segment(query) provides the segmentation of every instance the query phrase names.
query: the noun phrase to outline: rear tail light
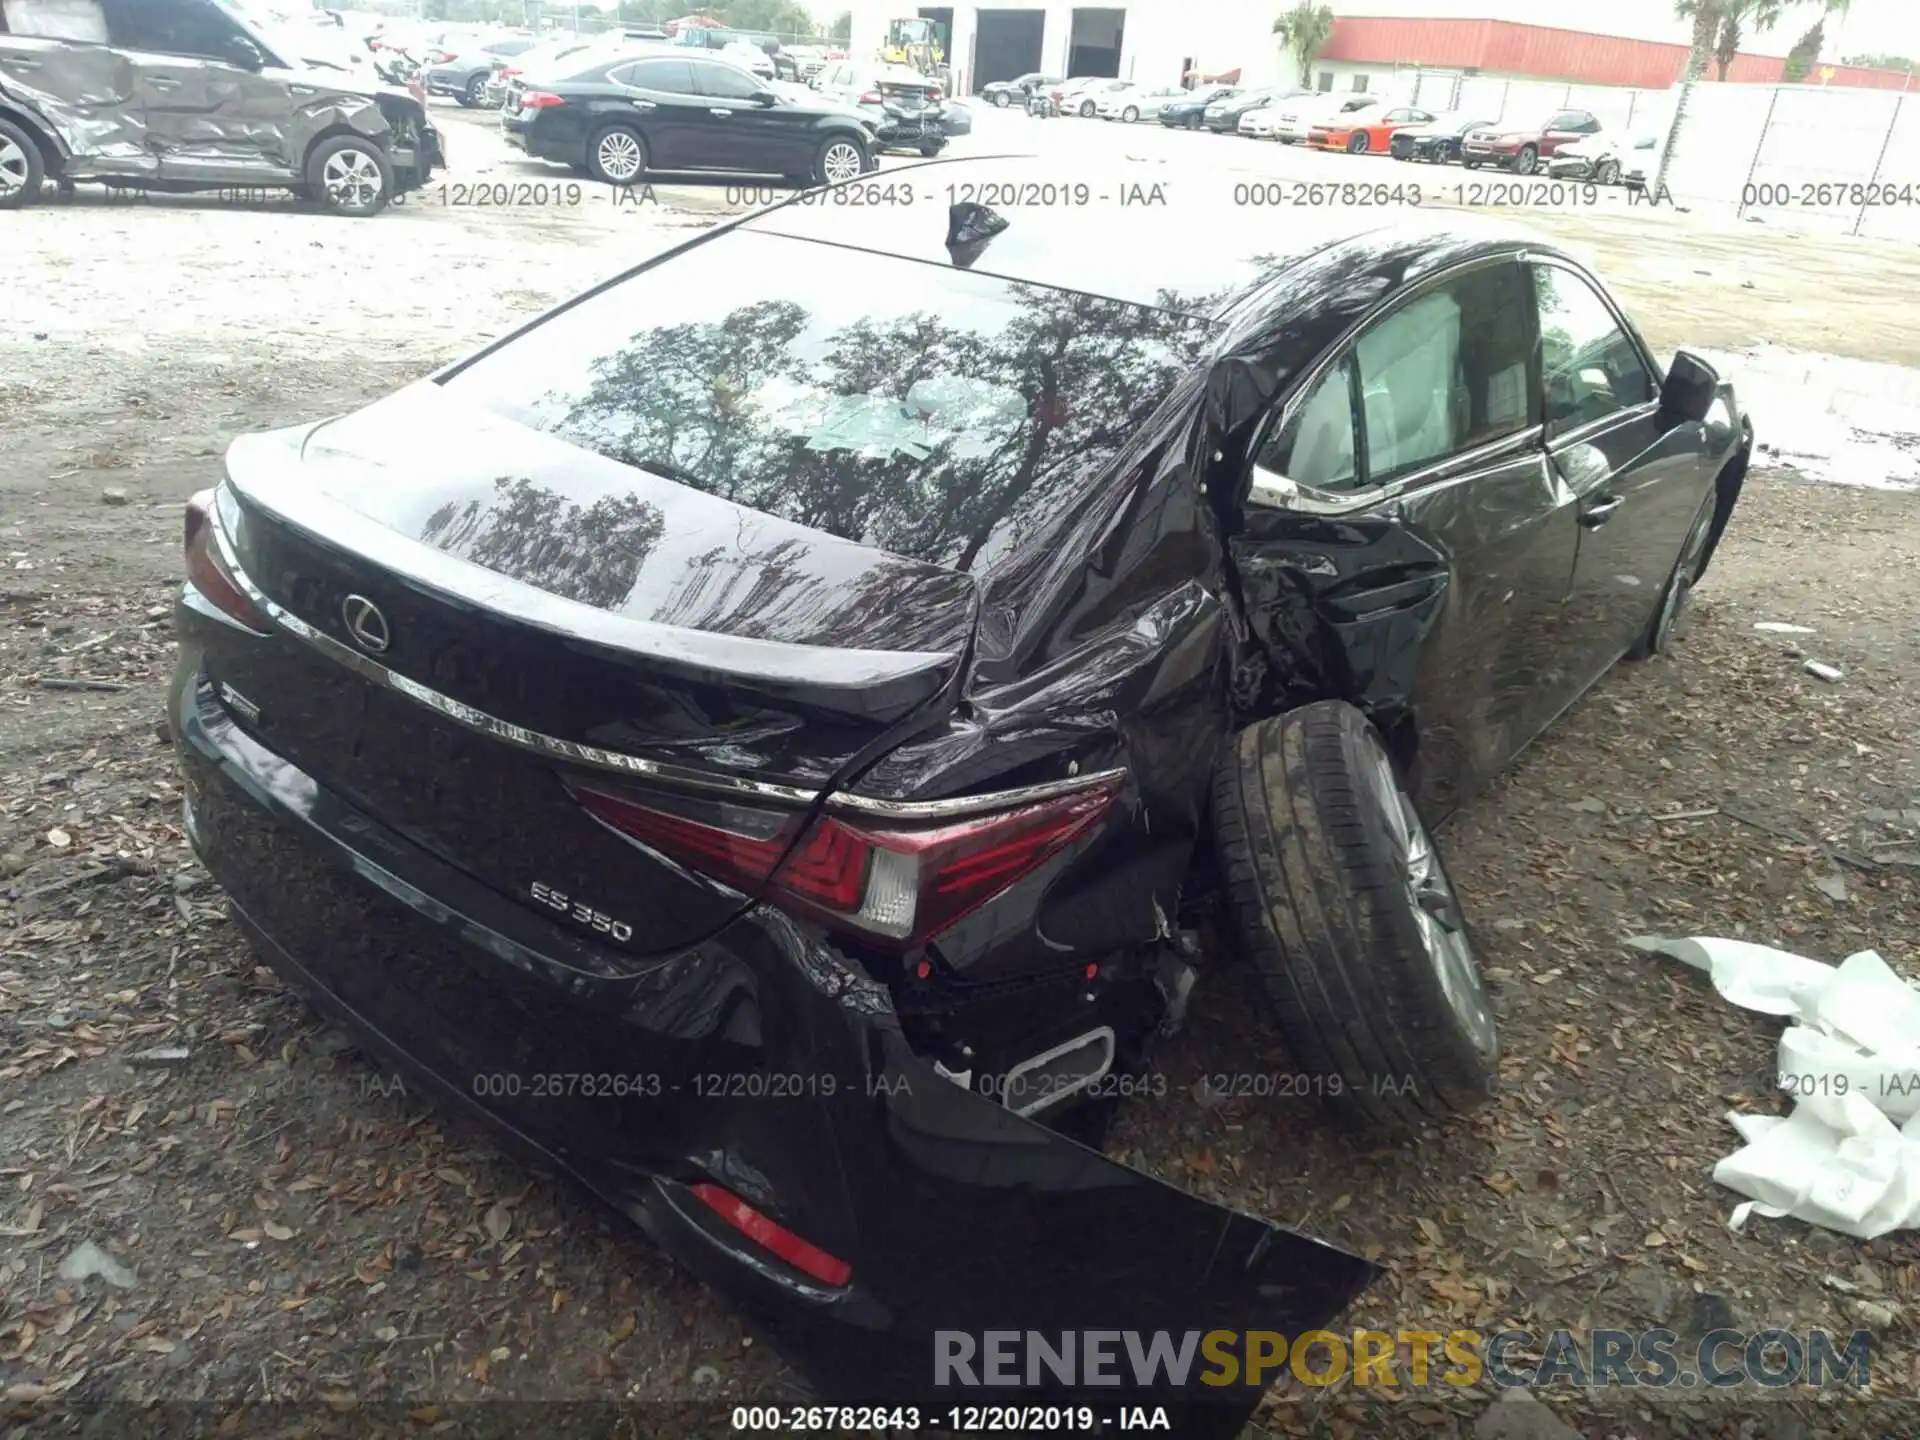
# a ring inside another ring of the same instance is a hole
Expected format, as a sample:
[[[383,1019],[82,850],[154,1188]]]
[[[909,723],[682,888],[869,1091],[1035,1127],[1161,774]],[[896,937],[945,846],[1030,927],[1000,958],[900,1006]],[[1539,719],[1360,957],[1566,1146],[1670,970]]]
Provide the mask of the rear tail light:
[[[429,57],[428,64],[446,64],[451,62],[457,57],[454,52],[440,50],[432,53]]]
[[[877,91],[869,91],[859,97],[858,103],[865,104],[875,104],[882,103],[883,96]]]
[[[503,66],[500,70],[500,76],[504,79],[516,76],[522,73],[520,69],[513,67]]]
[[[942,98],[942,94],[941,90],[937,88],[933,88],[928,93],[928,101],[938,103]]]
[[[889,948],[909,950],[995,899],[1093,828],[1114,807],[1123,778],[1115,774],[1064,793],[946,821],[914,822],[823,815],[809,824],[805,815],[692,797],[651,795],[645,801],[576,781],[569,788],[587,812],[617,832],[735,888],[818,918],[830,928],[853,932]]]
[[[561,96],[547,92],[526,92],[520,99],[521,109],[540,109],[564,106],[566,102]]]
[[[792,1267],[828,1286],[843,1287],[849,1282],[852,1271],[849,1265],[783,1227],[722,1187],[709,1183],[700,1183],[691,1187],[692,1193],[729,1225]]]
[[[266,631],[268,622],[237,582],[222,556],[215,532],[215,491],[210,489],[195,494],[187,503],[185,514],[184,545],[187,575],[194,588],[226,615],[249,628]]]

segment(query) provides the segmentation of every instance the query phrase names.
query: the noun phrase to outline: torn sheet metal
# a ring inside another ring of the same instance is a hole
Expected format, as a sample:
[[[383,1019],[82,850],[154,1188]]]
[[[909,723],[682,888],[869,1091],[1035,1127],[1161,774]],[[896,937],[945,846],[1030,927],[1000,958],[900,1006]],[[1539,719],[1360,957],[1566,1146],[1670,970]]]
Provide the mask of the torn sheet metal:
[[[1751,1198],[1734,1209],[1729,1224],[1738,1230],[1752,1214],[1795,1218],[1865,1240],[1899,1229],[1920,1228],[1920,987],[1901,978],[1875,951],[1856,952],[1837,967],[1762,945],[1721,938],[1669,939],[1642,936],[1628,943],[1705,971],[1720,994],[1741,1007],[1794,1020],[1779,1041],[1777,1084],[1797,1102],[1789,1116],[1728,1115],[1746,1145],[1714,1167],[1714,1181]]]

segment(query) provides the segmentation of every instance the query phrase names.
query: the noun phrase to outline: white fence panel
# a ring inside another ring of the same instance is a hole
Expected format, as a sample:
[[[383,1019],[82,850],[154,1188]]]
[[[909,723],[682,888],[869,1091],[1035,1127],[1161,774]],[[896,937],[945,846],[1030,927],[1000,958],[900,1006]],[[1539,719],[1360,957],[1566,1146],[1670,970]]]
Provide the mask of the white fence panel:
[[[1664,186],[1678,202],[1692,206],[1738,208],[1749,165],[1764,135],[1775,86],[1715,83],[1694,85],[1685,99],[1668,155]]]
[[[1567,108],[1567,98],[1570,88],[1566,83],[1521,81],[1512,81],[1505,98],[1505,110],[1501,118],[1503,123],[1529,127],[1542,124],[1560,110]]]
[[[1420,70],[1416,74],[1415,88],[1411,103],[1419,107],[1436,113],[1450,111],[1455,108],[1456,95],[1464,77],[1457,71]]]
[[[1498,123],[1504,118],[1506,98],[1509,82],[1500,79],[1476,76],[1463,77],[1455,103],[1457,111],[1482,117],[1490,123]]]
[[[1877,174],[1862,202],[1856,233],[1867,237],[1920,242],[1920,93],[1902,94],[1877,167]],[[1870,193],[1874,186],[1879,187],[1879,194]]]

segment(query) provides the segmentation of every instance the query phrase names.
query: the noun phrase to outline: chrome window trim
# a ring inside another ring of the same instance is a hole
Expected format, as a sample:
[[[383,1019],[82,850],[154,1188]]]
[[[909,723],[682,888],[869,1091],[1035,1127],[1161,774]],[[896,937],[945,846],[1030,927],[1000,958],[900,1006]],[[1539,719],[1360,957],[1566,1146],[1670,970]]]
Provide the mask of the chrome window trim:
[[[323,656],[377,685],[391,689],[474,732],[533,753],[675,788],[760,800],[786,808],[809,808],[828,792],[661,764],[635,755],[562,739],[503,720],[411,679],[326,634],[272,600],[243,571],[215,508],[207,522],[232,580],[267,619]],[[1127,773],[1122,767],[1044,783],[978,795],[923,801],[896,801],[836,790],[827,798],[827,812],[905,821],[953,819],[1035,803],[1116,782]]]
[[[1247,461],[1252,478],[1248,503],[1258,503],[1264,493],[1266,507],[1319,515],[1338,515],[1369,508],[1459,468],[1470,468],[1506,448],[1522,449],[1545,439],[1545,425],[1536,422],[1516,432],[1454,454],[1381,485],[1350,492],[1332,492],[1305,485],[1260,466],[1254,457]],[[1326,374],[1352,355],[1359,336],[1388,315],[1462,274],[1502,264],[1528,264],[1531,252],[1520,249],[1489,256],[1475,257],[1435,273],[1369,312],[1347,329],[1304,374],[1287,404],[1258,432],[1250,447],[1250,456],[1257,457],[1269,438],[1289,424]]]

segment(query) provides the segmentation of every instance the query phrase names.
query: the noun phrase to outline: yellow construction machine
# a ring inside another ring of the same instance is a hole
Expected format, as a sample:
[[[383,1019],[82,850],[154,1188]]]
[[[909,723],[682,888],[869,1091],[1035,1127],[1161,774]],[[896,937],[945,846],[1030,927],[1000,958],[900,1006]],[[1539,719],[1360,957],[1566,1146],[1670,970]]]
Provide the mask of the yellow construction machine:
[[[945,58],[940,46],[938,32],[933,21],[918,16],[893,19],[888,24],[885,43],[879,57],[883,64],[907,66],[926,76],[939,76]]]

